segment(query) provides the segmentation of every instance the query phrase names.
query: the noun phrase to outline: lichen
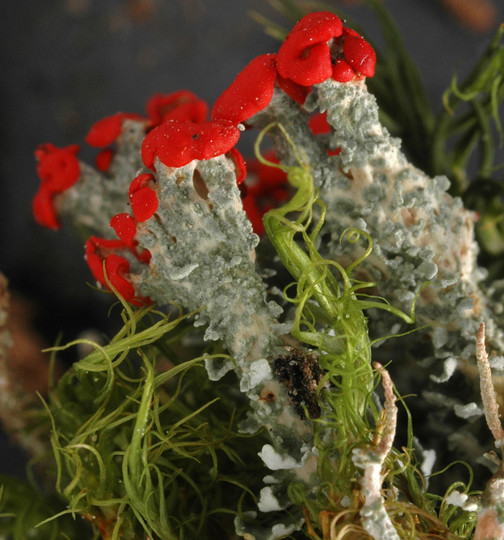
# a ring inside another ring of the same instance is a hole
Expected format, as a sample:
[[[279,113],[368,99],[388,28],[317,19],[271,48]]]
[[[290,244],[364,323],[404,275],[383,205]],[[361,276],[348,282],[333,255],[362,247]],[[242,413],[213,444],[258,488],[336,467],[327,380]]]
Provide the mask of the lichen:
[[[85,141],[100,149],[95,168],[77,160],[78,147],[57,148],[48,143],[36,149],[41,186],[33,203],[38,222],[56,230],[61,220],[93,235],[86,242],[86,261],[97,283],[118,301],[121,325],[114,337],[99,343],[83,338],[52,348],[52,355],[77,347],[89,348],[28,412],[37,412],[54,452],[55,490],[68,507],[42,518],[42,528],[61,517],[79,514],[89,521],[95,538],[232,538],[235,534],[247,539],[372,537],[376,540],[425,537],[469,538],[472,534],[502,536],[502,461],[483,447],[491,435],[498,450],[504,440],[496,388],[503,384],[504,333],[501,281],[483,283],[489,274],[479,265],[475,226],[478,215],[450,190],[461,185],[453,167],[425,173],[407,158],[400,140],[385,127],[377,98],[368,89],[366,78],[374,76],[376,55],[371,45],[329,10],[302,16],[276,53],[252,59],[217,100],[207,121],[208,106],[187,90],[150,99],[146,117],[120,112],[95,123]],[[473,470],[467,465],[467,482],[457,479],[440,492],[429,492],[437,458],[445,466],[446,452],[465,453],[474,468],[485,462],[497,469],[482,495],[471,489]],[[254,183],[244,178],[247,165],[235,146],[245,126],[260,130],[255,145]],[[5,370],[10,337],[5,328],[5,294],[0,294],[0,371]],[[479,123],[496,108],[485,103],[477,110]],[[443,115],[435,139],[451,122]],[[500,54],[495,43],[490,50],[498,65]],[[488,246],[499,246],[479,229]],[[30,441],[30,431],[23,425],[24,444]],[[275,152],[263,149],[268,137]]]

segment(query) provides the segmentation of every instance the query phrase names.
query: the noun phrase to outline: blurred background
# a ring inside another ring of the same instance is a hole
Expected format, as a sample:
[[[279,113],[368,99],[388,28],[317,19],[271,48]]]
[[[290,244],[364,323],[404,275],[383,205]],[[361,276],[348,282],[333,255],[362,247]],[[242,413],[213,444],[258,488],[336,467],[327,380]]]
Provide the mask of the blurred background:
[[[8,278],[13,294],[26,300],[22,317],[29,317],[43,344],[53,344],[61,333],[63,341],[71,340],[87,328],[105,328],[107,323],[107,302],[85,284],[91,277],[83,258],[82,242],[70,230],[48,231],[36,225],[31,214],[31,200],[38,187],[33,151],[39,143],[50,142],[56,145],[82,144],[81,159],[90,162],[95,154],[84,147],[83,140],[91,124],[102,117],[120,111],[144,114],[144,104],[152,94],[188,89],[212,103],[240,70],[254,57],[265,52],[276,52],[279,44],[267,35],[251,15],[252,11],[279,18],[266,0],[26,0],[2,2],[0,8],[0,269]],[[417,63],[434,109],[441,109],[441,94],[449,84],[455,69],[462,77],[472,67],[504,18],[504,2],[497,0],[383,0],[396,21],[408,50]],[[361,2],[334,0],[327,2],[358,22],[372,41],[381,44],[380,28],[372,11]],[[24,459],[19,450],[0,435],[0,471],[22,474]],[[243,154],[251,154],[251,141],[244,140]],[[19,369],[31,370],[28,362]]]

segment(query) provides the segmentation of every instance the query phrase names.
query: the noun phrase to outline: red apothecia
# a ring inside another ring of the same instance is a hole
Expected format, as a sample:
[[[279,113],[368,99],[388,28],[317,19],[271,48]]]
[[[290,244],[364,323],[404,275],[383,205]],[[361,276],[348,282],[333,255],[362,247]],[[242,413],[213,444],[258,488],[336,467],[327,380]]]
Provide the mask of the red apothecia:
[[[146,104],[146,117],[133,113],[119,112],[104,118],[92,125],[85,139],[90,146],[101,149],[95,160],[96,169],[108,173],[116,152],[114,145],[120,137],[125,120],[144,121],[146,134],[141,147],[141,158],[144,166],[152,172],[139,171],[129,186],[128,197],[132,215],[122,211],[112,217],[110,224],[119,240],[105,240],[93,235],[86,244],[86,258],[94,276],[103,286],[107,285],[103,272],[103,260],[109,281],[122,296],[133,303],[138,302],[133,287],[126,277],[129,271],[129,261],[115,251],[128,250],[140,261],[148,263],[151,255],[147,250],[139,250],[135,239],[138,224],[151,219],[159,208],[156,174],[156,159],[168,167],[182,167],[194,160],[208,160],[224,154],[234,162],[237,184],[241,184],[243,206],[256,233],[263,234],[262,214],[288,197],[288,185],[284,170],[262,166],[254,159],[248,164],[251,180],[247,186],[244,182],[247,172],[244,159],[236,147],[242,129],[246,128],[248,120],[269,106],[276,90],[282,91],[301,107],[315,85],[331,79],[344,83],[374,75],[376,56],[371,46],[356,32],[344,26],[337,16],[329,12],[322,11],[306,15],[293,28],[276,54],[270,53],[261,55],[251,61],[217,99],[208,118],[209,107],[206,102],[188,90],[181,90],[167,94],[154,94]],[[38,147],[35,153],[38,162],[37,171],[42,183],[32,202],[36,222],[56,230],[60,225],[55,198],[79,181],[80,165],[76,156],[79,148],[76,144],[60,149],[48,143]],[[311,117],[308,123],[313,133],[322,138],[333,131],[323,112]],[[339,155],[340,148],[325,150],[330,156]],[[278,161],[274,154],[268,154],[268,159]]]

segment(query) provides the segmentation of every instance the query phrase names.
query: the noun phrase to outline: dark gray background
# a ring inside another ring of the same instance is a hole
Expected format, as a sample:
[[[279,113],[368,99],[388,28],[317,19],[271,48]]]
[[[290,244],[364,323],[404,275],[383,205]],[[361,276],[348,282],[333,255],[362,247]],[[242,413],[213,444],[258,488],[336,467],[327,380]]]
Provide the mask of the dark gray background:
[[[33,151],[39,143],[51,142],[59,146],[82,142],[90,125],[101,117],[119,111],[144,113],[144,103],[153,93],[189,89],[212,103],[240,69],[256,55],[278,50],[277,42],[266,36],[248,12],[253,9],[273,15],[265,0],[19,0],[0,3],[0,268],[8,277],[13,288],[33,300],[37,309],[36,325],[50,343],[62,329],[65,339],[71,339],[83,328],[105,324],[106,310],[85,283],[91,277],[83,260],[82,242],[69,231],[52,232],[38,227],[31,217],[31,199],[38,187]],[[462,75],[471,67],[493,34],[478,34],[467,30],[445,12],[437,0],[387,0],[386,5],[398,23],[408,49],[417,62],[434,106],[439,109],[441,92],[448,85],[455,68]],[[352,7],[336,0],[333,5],[340,7],[356,18],[371,37],[379,41],[380,31],[372,12],[364,6]],[[19,468],[22,460],[16,449],[4,443],[0,450],[5,457],[0,466],[0,472]],[[500,21],[504,20],[504,3],[496,0]],[[91,159],[92,154],[83,147],[82,157]]]

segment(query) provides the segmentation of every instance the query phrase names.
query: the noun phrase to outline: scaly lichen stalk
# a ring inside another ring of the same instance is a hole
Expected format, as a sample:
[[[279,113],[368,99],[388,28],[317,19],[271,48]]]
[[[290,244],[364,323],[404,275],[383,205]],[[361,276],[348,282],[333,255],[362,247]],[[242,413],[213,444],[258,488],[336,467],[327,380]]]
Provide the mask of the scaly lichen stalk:
[[[173,391],[163,383],[204,361],[209,381],[221,384],[235,379],[234,395],[250,405],[239,434],[262,436],[252,451],[270,472],[254,485],[259,494],[252,509],[209,507],[193,478],[183,477],[200,498],[202,512],[232,512],[236,533],[249,540],[276,540],[301,529],[304,521],[311,537],[329,537],[364,528],[373,538],[397,540],[400,519],[388,514],[382,476],[386,459],[392,462],[397,413],[391,379],[379,363],[385,395],[383,416],[373,396],[372,344],[398,333],[393,315],[407,323],[427,326],[432,347],[428,355],[452,371],[474,356],[474,330],[482,316],[488,323],[489,342],[498,354],[504,351],[498,309],[484,296],[480,284],[485,274],[476,264],[477,248],[473,238],[474,215],[447,193],[449,182],[445,177],[430,178],[410,164],[378,119],[378,108],[363,79],[374,75],[376,56],[369,44],[331,12],[315,12],[299,20],[276,54],[264,54],[251,61],[217,100],[207,120],[208,106],[186,90],[152,98],[147,107],[148,118],[120,112],[93,125],[85,141],[100,150],[94,168],[78,162],[76,145],[61,149],[47,143],[36,150],[41,186],[32,204],[37,221],[55,230],[65,220],[94,233],[86,242],[86,260],[97,282],[115,293],[123,303],[123,328],[111,342],[77,363],[59,389],[87,404],[86,384],[104,383],[94,400],[89,434],[76,414],[63,434],[56,427],[66,412],[56,391],[46,409],[53,421],[55,449],[74,475],[64,492],[71,505],[92,520],[80,498],[88,497],[86,481],[104,487],[109,476],[106,465],[118,456],[125,492],[131,500],[102,505],[99,529],[113,536],[138,528],[162,538],[175,538],[183,520],[171,519],[165,510],[179,495],[172,476],[170,432],[188,423],[221,398],[215,396],[192,412],[192,399],[177,404],[180,388],[162,402],[157,393]],[[291,274],[293,283],[285,287],[282,302],[295,305],[291,315],[269,297],[255,251],[260,238],[253,231],[263,208],[254,208],[242,185],[247,167],[235,146],[245,125],[262,129],[256,149],[267,132],[274,144],[278,165],[256,153],[261,165],[277,167],[290,184],[264,217],[264,228],[277,257],[267,263]],[[149,314],[151,302],[168,310],[178,305],[181,318],[193,317],[199,356],[156,376],[153,360],[142,355],[145,372],[138,374],[128,352],[156,345],[166,353],[161,339],[172,326],[168,317],[143,330],[136,326]],[[482,383],[483,402],[496,443],[503,441],[481,329],[477,346]],[[114,416],[113,424],[122,437],[103,429],[101,415],[109,404],[120,417],[112,401],[119,380],[127,399],[129,430]],[[198,426],[194,430],[195,446],[212,454],[211,482],[221,481],[218,458]],[[483,508],[492,512],[502,501],[502,479],[496,476],[487,491],[490,503]],[[407,474],[408,495],[421,502],[423,495]],[[424,334],[416,333],[405,345],[414,354]],[[96,466],[84,471],[80,455],[85,449]],[[183,413],[173,426],[161,424],[160,409],[168,425],[171,412]],[[108,440],[104,459],[92,442]],[[241,479],[224,479],[251,494]],[[213,440],[215,436],[213,421],[204,421]],[[481,528],[489,515],[480,513]],[[344,516],[339,532],[336,516]],[[225,456],[235,464],[233,450]],[[119,517],[123,503],[127,520]],[[184,450],[183,459],[194,457]]]
[[[289,503],[285,498],[285,485],[296,478],[311,484],[315,482],[316,460],[312,454],[313,428],[295,413],[288,399],[285,388],[274,376],[274,358],[285,353],[281,337],[289,328],[275,320],[282,310],[276,303],[266,301],[263,282],[255,271],[254,249],[258,241],[241,206],[233,161],[225,156],[199,161],[195,160],[180,168],[168,167],[156,161],[156,182],[152,186],[159,202],[155,216],[137,225],[136,241],[140,247],[149,251],[151,257],[148,265],[132,262],[130,278],[138,292],[153,299],[159,304],[178,303],[190,309],[199,310],[196,323],[205,327],[205,339],[209,341],[222,340],[230,354],[227,361],[206,360],[206,367],[211,380],[218,380],[233,368],[238,377],[240,390],[249,397],[253,412],[242,426],[243,430],[253,433],[262,426],[267,427],[272,443],[264,445],[259,455],[267,467],[273,471],[276,478],[274,489],[267,486],[261,493],[258,509],[268,513]],[[299,527],[299,518],[285,520],[285,527]],[[256,532],[256,537],[273,538],[270,533]]]
[[[341,261],[351,261],[359,252],[338,240],[346,227],[357,225],[373,237],[373,253],[359,269],[359,274],[363,279],[378,283],[378,294],[405,310],[422,285],[430,283],[422,292],[417,306],[418,324],[437,322],[431,331],[434,356],[448,362],[455,358],[469,359],[474,353],[473,338],[481,315],[492,322],[488,338],[497,352],[504,350],[503,333],[498,327],[499,316],[492,302],[486,298],[481,283],[486,274],[476,263],[478,248],[474,238],[474,214],[464,208],[460,199],[452,198],[447,192],[450,183],[446,177],[430,178],[412,165],[401,152],[399,140],[392,138],[379,122],[376,100],[367,90],[364,81],[340,82],[330,79],[316,85],[317,91],[309,95],[302,107],[277,91],[268,107],[251,119],[252,124],[262,127],[269,121],[279,119],[287,127],[289,135],[311,165],[311,172],[321,197],[327,205],[327,214],[322,232],[329,240],[322,255]],[[297,158],[287,144],[279,142],[280,136],[272,129],[271,136],[283,164],[293,165]],[[324,114],[330,127],[322,133],[316,134],[307,129],[306,121],[307,113]],[[393,323],[389,319],[381,317],[372,321],[373,335],[387,335]]]
[[[115,214],[128,210],[128,202],[125,196],[132,179],[142,165],[140,157],[140,148],[146,132],[146,122],[132,119],[125,119],[122,124],[116,140],[116,150],[106,171],[100,171],[80,161],[80,176],[77,184],[68,189],[58,204],[58,212],[63,220],[83,229],[89,233],[108,238],[114,237],[114,233],[110,226],[110,220]]]
[[[385,508],[384,499],[381,492],[382,488],[382,470],[385,460],[392,448],[397,422],[397,410],[392,382],[388,373],[379,363],[375,362],[374,366],[381,374],[385,398],[384,414],[382,420],[382,425],[378,427],[377,439],[375,448],[355,448],[353,455],[353,460],[356,466],[365,471],[361,479],[362,493],[364,497],[364,504],[360,512],[364,529],[376,540],[399,540],[399,536]]]
[[[500,316],[497,308],[487,296],[482,281],[486,272],[477,265],[478,246],[474,238],[474,214],[463,207],[461,200],[450,196],[447,192],[450,183],[446,177],[430,178],[408,162],[400,150],[399,141],[392,138],[379,122],[376,101],[362,82],[343,85],[334,81],[327,81],[318,85],[317,97],[308,108],[325,112],[332,129],[328,137],[328,148],[341,147],[341,153],[334,158],[338,163],[338,169],[347,177],[344,187],[336,173],[334,186],[321,187],[328,209],[325,232],[334,240],[327,247],[327,253],[336,258],[354,257],[337,240],[346,223],[359,223],[373,238],[373,253],[359,269],[363,277],[378,284],[376,290],[395,305],[405,307],[424,284],[429,283],[421,292],[417,306],[417,320],[419,324],[431,324],[432,356],[444,362],[448,373],[453,363],[462,368],[474,355],[474,336],[482,316],[488,321],[488,339],[497,354],[504,349],[504,335],[499,326]],[[376,319],[370,311],[372,334],[385,336],[390,327],[390,319]]]
[[[132,272],[131,279],[140,293],[153,299],[160,304],[178,303],[192,310],[202,309],[196,323],[205,327],[205,339],[209,341],[223,340],[238,366],[244,366],[252,359],[269,357],[279,350],[280,336],[288,330],[275,322],[282,309],[272,302],[265,302],[265,288],[255,269],[255,247],[258,241],[242,208],[233,161],[223,155],[209,160],[192,162],[182,168],[168,168],[158,161],[156,181],[152,188],[156,192],[159,203],[155,216],[138,225],[136,238],[141,248],[149,250],[151,256],[149,265],[140,265],[141,273]],[[233,367],[230,361],[220,372],[210,370],[212,379],[216,380]]]

